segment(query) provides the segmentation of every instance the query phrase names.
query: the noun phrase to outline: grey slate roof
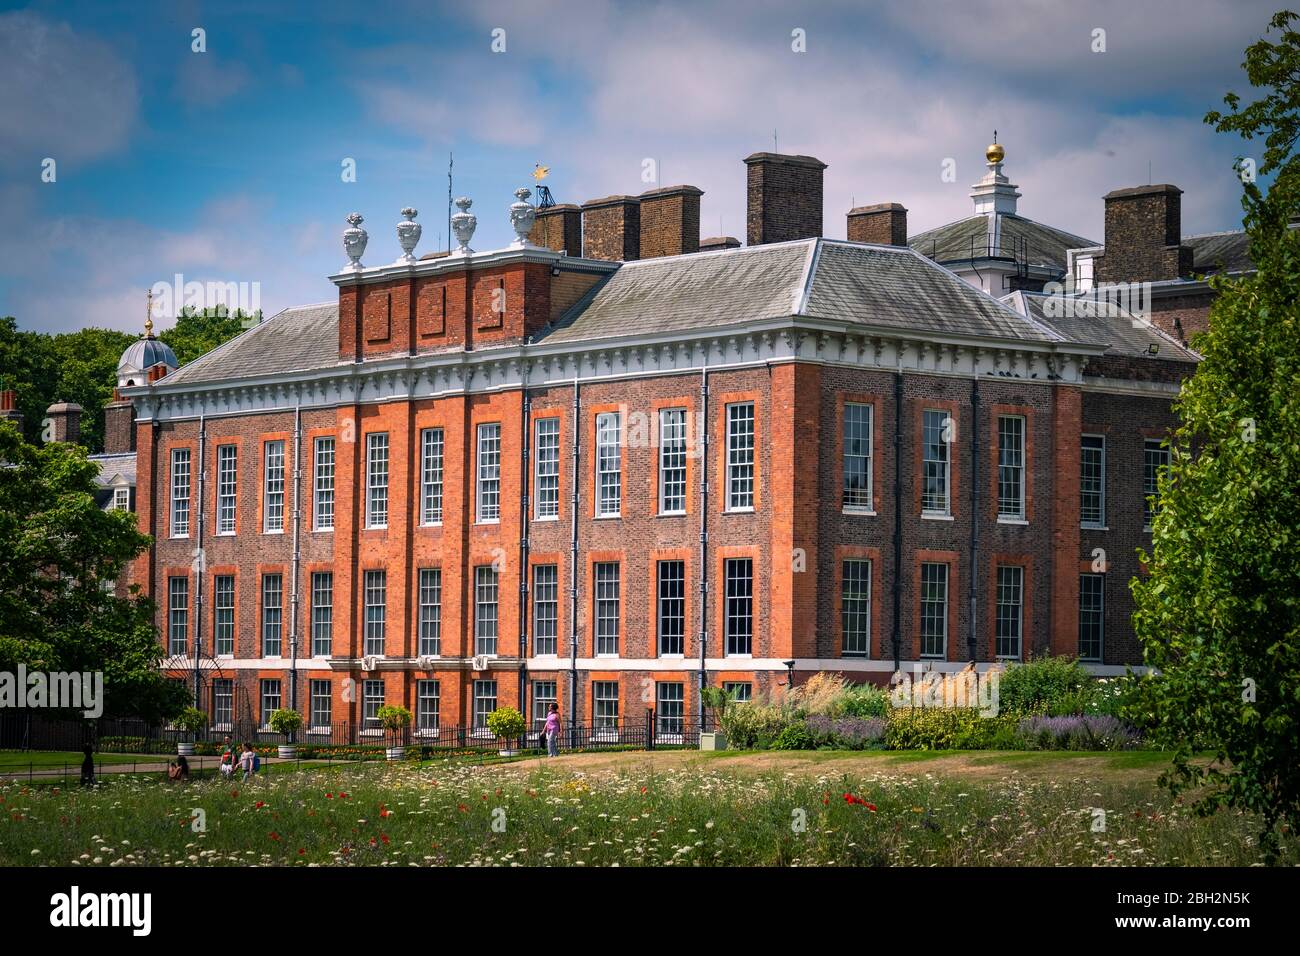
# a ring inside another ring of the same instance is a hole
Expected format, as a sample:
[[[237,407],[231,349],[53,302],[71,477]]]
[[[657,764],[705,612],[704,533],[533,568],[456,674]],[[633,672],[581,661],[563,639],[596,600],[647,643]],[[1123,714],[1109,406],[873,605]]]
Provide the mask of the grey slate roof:
[[[576,344],[634,336],[667,336],[740,324],[799,316],[899,332],[988,338],[1008,342],[1045,343],[1073,341],[1051,327],[1019,313],[910,249],[819,239],[804,240],[628,262],[604,278],[551,327],[542,330],[533,340],[541,345]],[[163,386],[208,384],[296,372],[338,367],[338,307],[333,303],[286,309],[161,380]]]
[[[1042,266],[1063,273],[1067,267],[1067,250],[1098,245],[1093,241],[1017,215],[999,214],[1001,240],[998,248],[989,250],[989,217],[980,214],[923,232],[909,238],[909,246],[941,263],[955,262],[993,255],[1020,258],[1031,265]]]
[[[1232,231],[1184,237],[1182,242],[1193,250],[1193,268],[1197,274],[1235,273],[1253,270],[1254,264],[1249,254],[1249,236],[1243,231]]]
[[[338,364],[338,311],[337,302],[287,308],[160,380],[164,384],[200,384],[332,367]]]
[[[87,456],[89,460],[95,462],[99,467],[99,472],[96,478],[96,483],[103,488],[111,487],[118,477],[124,478],[133,488],[136,484],[136,468],[137,458],[135,452],[120,454],[99,454]]]
[[[1106,346],[1106,354],[1134,357],[1149,357],[1193,363],[1199,361],[1199,356],[1154,326],[1113,305],[1087,296],[1051,296],[1041,293],[1019,291],[1008,295],[1001,300],[1018,311],[1048,325],[1069,341]],[[1148,347],[1154,343],[1160,348],[1155,356],[1149,356]],[[1049,301],[1058,307],[1049,312]]]

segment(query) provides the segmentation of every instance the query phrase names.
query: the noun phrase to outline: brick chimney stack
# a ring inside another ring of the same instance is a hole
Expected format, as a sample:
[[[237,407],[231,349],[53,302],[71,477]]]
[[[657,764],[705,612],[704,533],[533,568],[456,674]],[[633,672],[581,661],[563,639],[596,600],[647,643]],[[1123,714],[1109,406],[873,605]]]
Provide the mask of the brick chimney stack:
[[[744,159],[747,169],[747,244],[753,245],[822,236],[823,172],[827,165],[814,157],[757,151]]]
[[[131,402],[122,398],[119,392],[115,390],[113,400],[105,406],[104,449],[105,454],[125,454],[136,451],[136,442],[134,424],[134,409]]]
[[[579,206],[572,204],[559,204],[537,210],[535,223],[529,237],[530,241],[535,244],[576,257],[582,255],[582,212]]]
[[[1192,273],[1192,249],[1181,244],[1181,189],[1168,183],[1115,190],[1105,195],[1105,252],[1095,259],[1095,279],[1100,283],[1156,281],[1186,277]]]
[[[81,406],[75,403],[62,402],[51,405],[46,412],[49,428],[48,433],[51,441],[75,443],[80,439],[80,420],[83,410]]]
[[[742,245],[738,238],[729,236],[719,236],[699,240],[699,251],[717,251],[738,248]]]
[[[640,258],[652,258],[698,252],[700,245],[700,201],[703,191],[691,185],[677,185],[648,191],[640,194]]]
[[[873,205],[857,207],[849,211],[847,218],[847,237],[849,241],[883,245],[907,246],[907,209],[898,203],[881,203]]]
[[[0,390],[0,421],[12,421],[21,433],[23,426],[23,417],[18,408],[17,399],[17,392],[13,390]]]
[[[638,198],[630,195],[615,195],[593,200],[582,204],[583,247],[582,253],[584,257],[614,261],[632,261],[640,258],[640,202]]]

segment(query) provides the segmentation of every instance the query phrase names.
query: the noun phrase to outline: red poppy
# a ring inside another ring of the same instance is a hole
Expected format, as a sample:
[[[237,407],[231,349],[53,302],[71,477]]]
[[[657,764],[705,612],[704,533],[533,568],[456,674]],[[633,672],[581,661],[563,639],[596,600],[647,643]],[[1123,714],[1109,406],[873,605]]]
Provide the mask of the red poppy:
[[[265,806],[264,801],[260,800],[255,803],[255,809],[259,809]]]
[[[348,799],[349,797],[348,793],[344,792],[342,792],[338,795],[343,799]]]
[[[298,855],[305,855],[305,848],[300,847],[298,850]]]
[[[332,799],[335,795],[331,792],[327,792],[326,794],[326,798],[328,799]]]
[[[269,834],[270,839],[277,842],[281,839],[278,833],[272,830]]]
[[[461,803],[462,804],[458,804],[458,810],[461,812],[467,812],[468,808],[465,804]]]
[[[378,845],[377,844],[377,840],[373,837],[369,839],[369,845],[373,847]]]
[[[233,789],[230,793],[230,794],[232,798],[237,798],[238,796],[238,791]]]
[[[391,815],[391,811],[386,809],[381,809],[380,814],[381,818],[386,818]]]
[[[389,837],[385,834],[380,834],[380,839],[384,845],[389,845],[390,841]]]

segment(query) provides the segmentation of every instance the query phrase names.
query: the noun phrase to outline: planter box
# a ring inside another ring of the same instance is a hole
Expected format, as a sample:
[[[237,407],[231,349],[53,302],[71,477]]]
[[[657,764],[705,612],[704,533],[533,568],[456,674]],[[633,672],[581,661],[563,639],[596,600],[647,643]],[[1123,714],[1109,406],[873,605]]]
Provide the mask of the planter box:
[[[726,750],[727,744],[725,733],[720,731],[714,732],[701,732],[699,740],[699,749],[703,751]]]
[[[194,756],[195,750],[195,744],[192,742],[178,742],[177,747],[177,755],[189,757]]]
[[[296,745],[283,745],[278,745],[278,757],[283,760],[292,760],[296,759]]]
[[[506,757],[512,757],[518,755],[519,751],[515,749],[499,749],[499,756]]]
[[[387,747],[385,750],[386,759],[390,761],[399,761],[405,758],[405,747],[401,746]]]

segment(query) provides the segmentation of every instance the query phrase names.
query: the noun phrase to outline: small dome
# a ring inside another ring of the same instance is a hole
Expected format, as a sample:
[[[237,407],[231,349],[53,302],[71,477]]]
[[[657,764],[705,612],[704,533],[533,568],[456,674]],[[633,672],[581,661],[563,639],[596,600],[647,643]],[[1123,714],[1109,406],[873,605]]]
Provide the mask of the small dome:
[[[126,372],[142,373],[161,362],[174,370],[180,366],[173,350],[159,339],[149,336],[132,343],[123,353],[117,367],[119,374]]]

